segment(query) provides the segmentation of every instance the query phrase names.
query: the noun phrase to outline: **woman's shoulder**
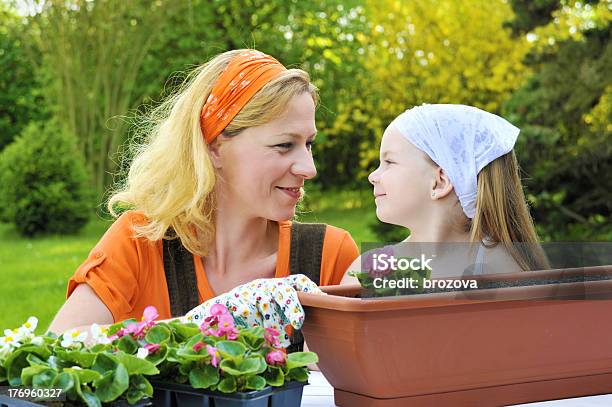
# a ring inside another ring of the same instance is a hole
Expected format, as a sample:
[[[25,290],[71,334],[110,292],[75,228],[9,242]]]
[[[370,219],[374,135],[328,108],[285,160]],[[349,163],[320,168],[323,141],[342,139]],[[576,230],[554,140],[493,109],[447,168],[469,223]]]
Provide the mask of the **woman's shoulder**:
[[[325,224],[326,226],[325,239],[337,240],[341,241],[345,239],[348,239],[353,240],[353,239],[349,232],[342,228],[327,224]]]
[[[122,213],[116,218],[111,227],[117,230],[126,233],[133,232],[135,228],[139,226],[143,226],[149,223],[149,219],[140,211],[136,210],[129,210]]]
[[[107,240],[110,239],[117,242],[129,240],[137,244],[144,243],[151,243],[147,238],[139,234],[137,230],[138,227],[145,226],[149,223],[149,219],[140,211],[134,210],[124,211],[120,216],[118,216],[106,232],[103,240]]]

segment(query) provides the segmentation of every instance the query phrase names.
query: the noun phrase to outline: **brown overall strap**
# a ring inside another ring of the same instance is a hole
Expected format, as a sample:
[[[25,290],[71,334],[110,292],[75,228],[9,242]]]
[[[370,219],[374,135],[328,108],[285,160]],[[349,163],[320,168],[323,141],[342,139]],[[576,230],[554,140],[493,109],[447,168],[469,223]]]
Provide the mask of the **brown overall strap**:
[[[169,294],[171,313],[172,317],[178,317],[183,316],[192,309],[199,305],[199,299],[193,254],[186,250],[179,239],[168,240],[164,238],[163,243],[163,252],[164,270]]]
[[[172,318],[182,316],[199,304],[197,285],[193,255],[183,247],[179,239],[169,240],[163,239],[163,254],[164,268],[169,294]],[[291,233],[289,270],[291,274],[303,274],[319,285],[323,245],[326,229],[326,224],[308,224],[296,222],[292,222]],[[299,351],[303,349],[303,337],[300,331],[294,330],[291,339],[292,345],[288,348],[288,352]]]
[[[303,274],[309,278],[318,285],[320,282],[320,277],[323,245],[326,229],[326,224],[321,224],[292,222],[291,231],[290,260],[290,275]],[[291,344],[287,351],[292,352],[303,350],[304,339],[302,333],[298,330],[294,330],[291,339]]]

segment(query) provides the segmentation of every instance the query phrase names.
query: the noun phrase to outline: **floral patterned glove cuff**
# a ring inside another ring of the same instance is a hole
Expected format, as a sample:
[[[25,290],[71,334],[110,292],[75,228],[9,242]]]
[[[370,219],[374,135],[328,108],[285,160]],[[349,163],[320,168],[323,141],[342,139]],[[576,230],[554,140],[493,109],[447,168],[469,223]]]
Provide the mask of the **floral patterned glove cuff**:
[[[205,315],[210,315],[211,308],[216,304],[222,304],[231,312],[237,327],[263,326],[265,328],[273,328],[281,333],[281,342],[284,347],[289,346],[289,338],[285,328],[290,325],[296,329],[300,329],[304,320],[304,311],[298,300],[297,291],[323,294],[317,285],[303,274],[296,274],[284,278],[258,279],[246,284],[241,285],[226,293],[206,301],[187,313],[184,319],[199,324],[203,324]]]

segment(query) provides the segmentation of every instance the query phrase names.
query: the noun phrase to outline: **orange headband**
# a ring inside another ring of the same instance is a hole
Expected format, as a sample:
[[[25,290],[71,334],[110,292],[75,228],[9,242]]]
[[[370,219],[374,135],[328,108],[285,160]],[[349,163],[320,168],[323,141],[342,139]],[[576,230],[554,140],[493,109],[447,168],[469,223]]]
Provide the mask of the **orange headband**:
[[[200,117],[201,129],[207,144],[213,141],[226,127],[253,96],[258,91],[271,80],[287,69],[274,58],[259,51],[250,50],[241,53],[233,58],[216,82],[207,100],[202,109]]]

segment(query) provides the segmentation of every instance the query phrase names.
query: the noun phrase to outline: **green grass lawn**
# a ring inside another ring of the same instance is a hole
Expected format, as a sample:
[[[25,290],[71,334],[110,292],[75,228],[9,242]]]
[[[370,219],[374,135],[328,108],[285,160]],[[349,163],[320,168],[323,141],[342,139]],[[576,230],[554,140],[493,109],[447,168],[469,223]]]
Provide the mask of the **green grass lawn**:
[[[92,220],[79,234],[70,236],[54,236],[31,239],[20,237],[11,225],[0,223],[0,336],[5,328],[11,328],[21,325],[29,316],[34,315],[39,318],[38,332],[43,332],[51,321],[55,313],[64,301],[68,279],[79,265],[84,261],[90,251],[109,226],[110,222],[96,218]],[[300,221],[329,223],[349,231],[357,243],[376,240],[367,225],[375,219],[373,199],[370,191],[341,191],[337,192],[314,193],[307,196],[302,212],[299,216]]]

